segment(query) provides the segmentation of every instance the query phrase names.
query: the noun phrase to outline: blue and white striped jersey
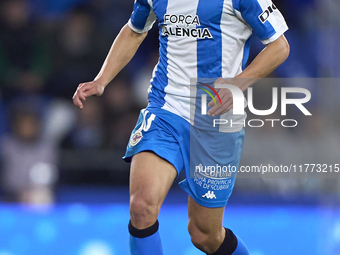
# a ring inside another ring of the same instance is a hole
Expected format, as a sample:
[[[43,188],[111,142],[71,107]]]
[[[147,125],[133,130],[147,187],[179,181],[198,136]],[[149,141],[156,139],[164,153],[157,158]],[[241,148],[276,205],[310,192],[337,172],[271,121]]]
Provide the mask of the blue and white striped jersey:
[[[154,70],[149,91],[149,106],[162,108],[183,117],[189,121],[193,121],[190,117],[190,79],[211,78],[232,78],[242,72],[249,54],[250,42],[250,36],[254,32],[265,45],[272,42],[281,36],[288,28],[283,17],[271,0],[143,0],[136,0],[132,14],[128,24],[133,31],[140,33],[150,30],[157,18],[159,25],[159,38],[160,44],[159,61]],[[220,127],[220,132],[236,132],[242,128],[242,124],[230,128]],[[236,118],[229,112],[217,117],[225,119]],[[237,121],[244,120],[245,116],[237,116]]]

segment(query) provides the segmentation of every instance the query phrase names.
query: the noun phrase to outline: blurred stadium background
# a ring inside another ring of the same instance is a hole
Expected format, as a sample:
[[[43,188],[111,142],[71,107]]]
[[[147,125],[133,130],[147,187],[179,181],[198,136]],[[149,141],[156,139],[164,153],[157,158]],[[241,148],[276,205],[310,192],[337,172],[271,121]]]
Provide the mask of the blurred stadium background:
[[[158,58],[157,25],[152,29],[134,59],[107,88],[103,96],[89,99],[83,111],[77,110],[72,104],[72,96],[79,83],[94,79],[113,40],[128,19],[133,5],[133,0],[0,0],[0,221],[0,255],[52,254],[107,255],[128,255],[128,188],[129,166],[121,160],[131,131],[137,119],[139,109],[146,106],[148,84],[152,69]],[[290,28],[286,34],[291,46],[290,58],[270,77],[297,78],[291,86],[307,88],[313,94],[308,106],[314,116],[307,118],[292,109],[289,114],[299,121],[299,126],[293,129],[275,128],[247,129],[245,148],[241,165],[318,163],[325,164],[338,164],[340,153],[339,115],[340,75],[340,2],[333,0],[275,0],[276,4],[284,15]],[[316,179],[307,174],[301,177],[264,178],[260,175],[250,178],[239,178],[225,213],[225,223],[244,239],[253,255],[331,255],[340,254],[340,214],[339,199],[340,183],[337,174],[327,178],[318,175]],[[187,231],[186,195],[175,183],[160,214],[161,230],[166,255],[194,255],[202,254],[192,246]],[[255,89],[259,99],[255,105],[267,110],[266,100],[270,86]],[[251,60],[263,47],[257,38],[253,38]]]

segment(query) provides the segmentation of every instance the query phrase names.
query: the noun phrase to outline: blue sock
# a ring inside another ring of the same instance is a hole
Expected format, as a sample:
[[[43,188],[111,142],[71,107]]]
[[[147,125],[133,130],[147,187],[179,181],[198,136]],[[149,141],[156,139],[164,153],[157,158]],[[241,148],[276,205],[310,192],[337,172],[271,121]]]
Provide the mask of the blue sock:
[[[159,224],[158,219],[155,224],[145,229],[139,230],[132,226],[131,221],[129,222],[130,242],[130,249],[131,255],[163,255],[163,253],[161,241],[158,229],[159,228]]]
[[[226,232],[225,238],[219,249],[211,255],[249,255],[249,252],[243,241],[235,235],[234,234],[230,229],[225,228]]]

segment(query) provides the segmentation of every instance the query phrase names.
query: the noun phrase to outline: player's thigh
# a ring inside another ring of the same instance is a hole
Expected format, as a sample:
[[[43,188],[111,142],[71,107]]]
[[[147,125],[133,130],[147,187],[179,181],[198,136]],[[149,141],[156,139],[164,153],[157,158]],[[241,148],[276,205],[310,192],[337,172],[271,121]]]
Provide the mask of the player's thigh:
[[[143,151],[133,156],[131,163],[130,180],[130,203],[134,201],[135,205],[137,202],[137,208],[140,201],[141,207],[146,206],[155,206],[160,207],[164,200],[177,175],[177,172],[174,166],[167,161],[158,156],[152,152]]]
[[[200,234],[204,234],[208,235],[212,234],[216,234],[218,235],[222,233],[222,227],[224,211],[225,207],[211,208],[205,207],[196,203],[189,195],[188,204],[188,217],[189,215],[188,229],[191,235]],[[217,231],[221,231],[221,233],[216,233]]]

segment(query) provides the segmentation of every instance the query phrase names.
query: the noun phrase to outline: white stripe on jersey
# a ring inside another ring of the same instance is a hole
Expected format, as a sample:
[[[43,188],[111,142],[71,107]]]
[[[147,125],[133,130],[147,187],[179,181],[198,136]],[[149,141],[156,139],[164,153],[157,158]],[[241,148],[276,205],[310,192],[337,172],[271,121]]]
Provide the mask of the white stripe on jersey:
[[[164,90],[166,93],[165,99],[166,103],[162,108],[183,117],[188,120],[190,119],[189,111],[190,99],[190,78],[194,78],[197,77],[197,47],[196,38],[190,37],[184,37],[168,36],[168,47],[167,51],[168,63],[167,69],[168,73],[168,85]],[[198,0],[186,0],[186,4],[181,4],[180,7],[178,1],[169,0],[166,14],[179,14],[195,16],[198,4]]]
[[[222,40],[222,53],[223,51],[222,60],[222,74],[224,78],[232,78],[242,72],[242,64],[244,48],[245,43],[252,33],[251,28],[236,16],[234,15],[234,11],[231,0],[225,0],[224,3],[222,16],[221,20]]]

